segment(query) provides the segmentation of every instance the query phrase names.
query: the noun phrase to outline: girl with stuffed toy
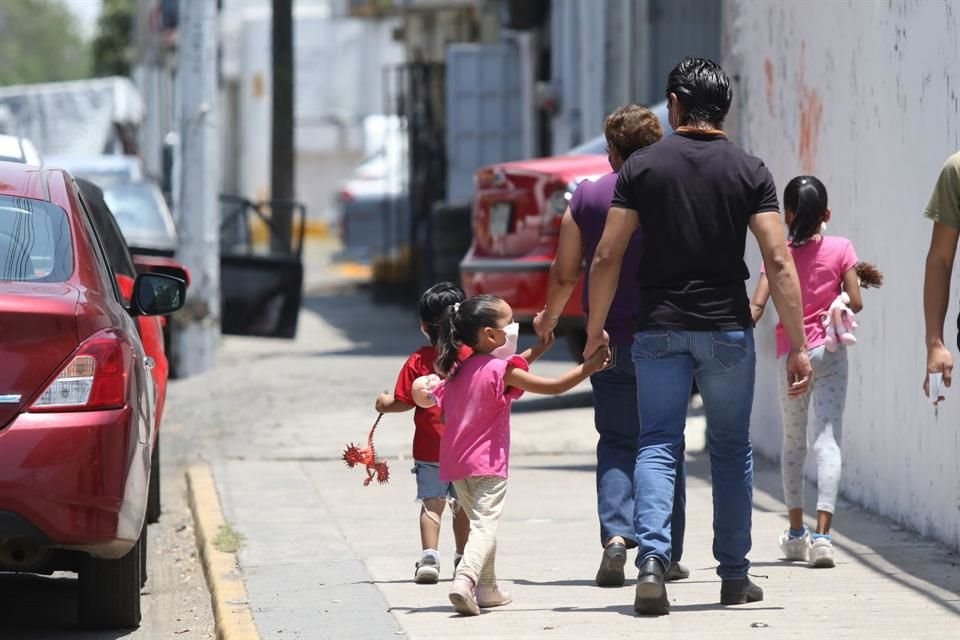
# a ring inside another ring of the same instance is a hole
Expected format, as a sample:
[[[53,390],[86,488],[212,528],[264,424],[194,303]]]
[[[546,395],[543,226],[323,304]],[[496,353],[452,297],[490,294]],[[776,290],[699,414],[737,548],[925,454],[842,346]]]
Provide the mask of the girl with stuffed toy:
[[[464,615],[478,615],[481,609],[511,603],[511,595],[498,587],[495,571],[496,535],[505,499],[510,437],[510,413],[512,402],[526,391],[546,395],[557,395],[569,390],[603,367],[609,355],[603,348],[587,361],[555,379],[542,378],[528,372],[528,365],[541,356],[552,344],[552,333],[522,354],[516,354],[519,329],[510,306],[503,300],[493,295],[479,295],[452,306],[445,313],[441,329],[435,370],[445,381],[434,378],[415,382],[416,400],[423,406],[440,406],[445,427],[440,446],[440,480],[453,483],[460,504],[470,519],[470,532],[462,561],[458,566],[449,597],[456,611]],[[470,357],[458,363],[458,352],[465,345],[473,351]]]
[[[798,176],[790,181],[784,191],[785,218],[789,228],[790,246],[801,286],[805,331],[813,369],[812,383],[804,396],[789,397],[785,369],[781,366],[780,399],[783,427],[783,438],[781,463],[785,502],[788,509],[789,527],[779,538],[780,549],[787,560],[807,561],[812,567],[834,567],[834,553],[830,533],[841,473],[840,441],[848,378],[847,347],[855,344],[853,315],[862,309],[861,286],[880,286],[883,277],[873,265],[858,262],[852,243],[847,238],[825,235],[826,224],[830,219],[826,187],[814,176]],[[818,495],[816,529],[812,533],[803,522],[804,466],[807,450],[808,409],[812,398],[814,408],[813,448],[816,455]],[[754,323],[761,318],[770,294],[769,284],[763,271],[750,305]],[[776,333],[778,359],[790,351],[782,325],[778,323]]]

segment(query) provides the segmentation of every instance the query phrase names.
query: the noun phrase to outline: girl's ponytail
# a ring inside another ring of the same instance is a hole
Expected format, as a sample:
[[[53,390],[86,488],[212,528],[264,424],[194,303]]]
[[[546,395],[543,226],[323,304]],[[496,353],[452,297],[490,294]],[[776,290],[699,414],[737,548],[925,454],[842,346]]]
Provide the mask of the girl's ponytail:
[[[821,226],[825,219],[827,208],[827,191],[822,182],[814,176],[798,176],[790,181],[784,191],[784,208],[793,211],[793,217],[789,228],[791,244],[796,247],[804,244],[820,231]]]
[[[460,303],[456,303],[447,307],[442,316],[440,322],[438,339],[436,343],[437,355],[435,366],[437,373],[443,378],[449,377],[457,364],[460,341],[456,327],[456,317],[459,312]]]
[[[458,364],[460,346],[465,345],[472,349],[477,347],[479,331],[485,327],[496,327],[501,306],[504,302],[499,298],[489,294],[481,294],[468,299],[461,303],[453,304],[446,309],[440,323],[439,339],[436,344],[437,358],[434,364],[435,371],[442,377],[450,377],[455,371]]]

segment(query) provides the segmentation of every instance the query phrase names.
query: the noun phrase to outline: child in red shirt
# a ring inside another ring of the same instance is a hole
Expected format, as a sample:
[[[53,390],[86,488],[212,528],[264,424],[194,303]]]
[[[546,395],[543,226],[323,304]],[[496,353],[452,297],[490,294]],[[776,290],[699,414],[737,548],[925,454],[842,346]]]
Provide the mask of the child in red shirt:
[[[422,295],[419,305],[421,331],[430,342],[430,346],[424,346],[409,356],[398,376],[393,394],[385,392],[377,397],[376,408],[379,413],[405,412],[413,409],[415,429],[413,443],[414,472],[417,482],[417,499],[421,501],[420,526],[422,553],[420,561],[416,564],[415,581],[422,584],[433,584],[439,580],[440,560],[438,549],[441,515],[447,501],[456,497],[451,483],[439,481],[439,450],[443,426],[439,407],[421,408],[416,406],[412,396],[412,383],[419,377],[435,373],[434,363],[437,357],[436,344],[439,338],[441,318],[447,308],[466,299],[464,293],[456,284],[444,282],[433,286]],[[469,520],[462,509],[453,509],[453,525],[456,548],[454,570],[461,559],[469,530]],[[466,347],[460,355],[461,360],[470,356],[470,350]]]

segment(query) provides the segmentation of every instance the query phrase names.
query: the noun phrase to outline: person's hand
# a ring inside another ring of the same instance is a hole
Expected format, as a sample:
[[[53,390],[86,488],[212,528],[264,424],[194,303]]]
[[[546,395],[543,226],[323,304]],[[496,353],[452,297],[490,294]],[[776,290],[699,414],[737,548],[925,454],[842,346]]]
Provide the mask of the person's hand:
[[[546,335],[552,335],[558,323],[559,318],[556,316],[546,316],[546,308],[537,313],[533,320],[533,327],[536,334],[542,341]]]
[[[805,348],[800,350],[793,350],[789,353],[786,365],[788,376],[788,397],[793,398],[800,397],[808,391],[810,382],[812,375],[812,367],[809,356]]]
[[[552,347],[555,341],[555,334],[551,331],[543,335],[538,335],[538,342],[534,348],[539,354],[543,354]]]
[[[942,384],[947,387],[951,387],[953,362],[951,353],[941,342],[928,346],[926,375],[923,382],[923,391],[928,398],[930,394],[929,383],[929,374],[934,373],[943,373]],[[938,398],[933,401],[937,402],[944,399],[944,396],[938,394]]]
[[[602,349],[608,358],[610,353],[609,346],[609,336],[605,330],[599,334],[592,335],[588,334],[586,344],[582,354],[585,362],[595,355],[597,351]]]
[[[375,408],[378,413],[384,413],[393,401],[393,395],[385,391],[378,395],[375,404]]]
[[[592,374],[603,369],[607,364],[610,357],[610,352],[608,347],[601,347],[594,352],[590,357],[586,358],[583,364],[584,373]]]

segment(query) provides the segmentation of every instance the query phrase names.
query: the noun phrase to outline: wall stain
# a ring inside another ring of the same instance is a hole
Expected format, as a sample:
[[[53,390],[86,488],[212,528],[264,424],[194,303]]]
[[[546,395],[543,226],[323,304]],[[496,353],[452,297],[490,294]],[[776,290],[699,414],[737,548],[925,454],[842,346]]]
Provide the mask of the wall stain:
[[[765,77],[766,79],[765,91],[769,114],[774,117],[773,91],[774,81],[774,67],[771,60],[768,56],[764,62]]]
[[[823,104],[816,89],[808,87],[805,82],[805,70],[804,66],[805,42],[802,42],[800,50],[799,73],[798,85],[800,98],[799,111],[799,136],[798,155],[802,172],[809,175],[814,173],[818,142],[823,112]]]

